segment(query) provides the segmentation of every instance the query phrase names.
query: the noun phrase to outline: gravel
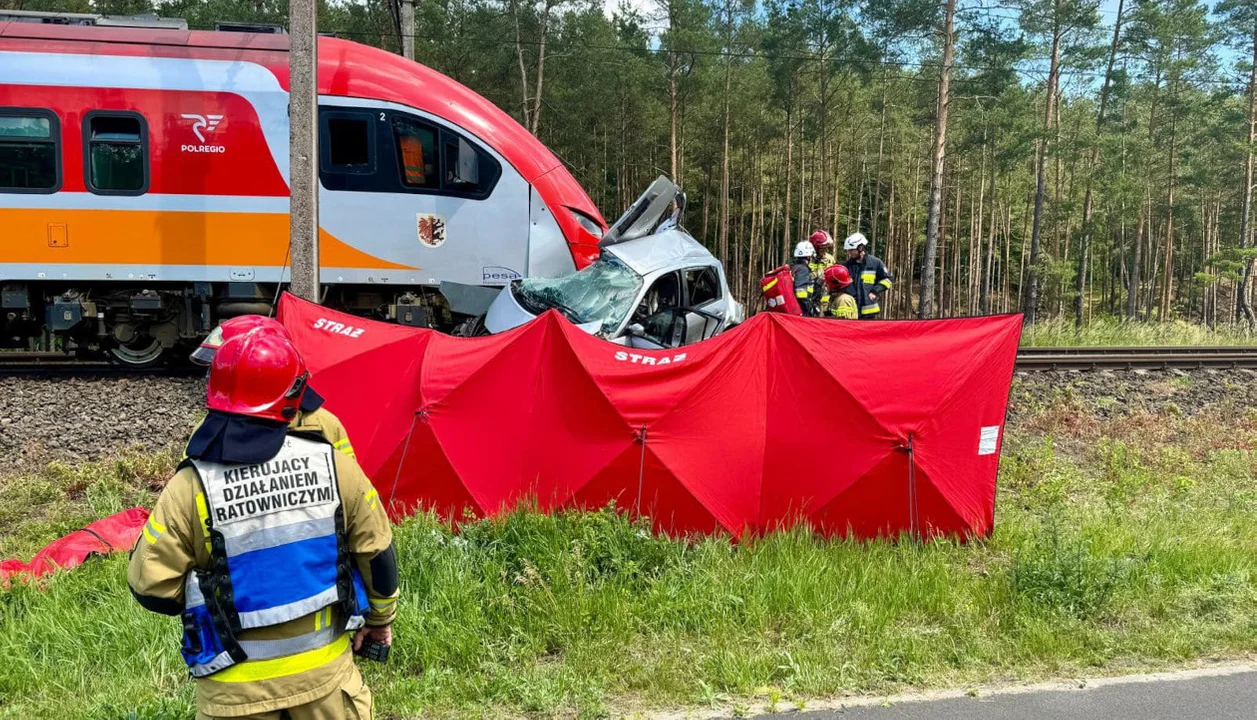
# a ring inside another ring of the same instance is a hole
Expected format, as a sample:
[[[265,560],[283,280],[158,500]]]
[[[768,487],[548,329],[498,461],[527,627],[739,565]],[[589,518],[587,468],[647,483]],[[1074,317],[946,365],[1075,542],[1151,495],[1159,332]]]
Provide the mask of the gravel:
[[[96,460],[129,449],[159,450],[180,447],[203,413],[204,378],[166,376],[82,378],[38,378],[21,376],[0,378],[0,467],[64,460]],[[1019,372],[1014,380],[1009,417],[1011,425],[1061,398],[1092,409],[1100,419],[1138,412],[1170,412],[1189,416],[1218,404],[1233,403],[1242,408],[1257,408],[1257,372],[1244,370],[1146,371],[1090,371]]]
[[[1009,418],[1010,425],[1054,402],[1067,401],[1091,410],[1099,419],[1119,417],[1142,412],[1192,416],[1212,408],[1227,405],[1240,409],[1257,408],[1257,372],[1244,369],[1197,369],[1193,370],[1119,370],[1017,372],[1010,397]]]
[[[184,442],[203,414],[205,386],[204,377],[137,376],[133,377],[45,377],[0,377],[0,467],[13,468],[14,464],[39,463],[55,460],[96,460],[128,449],[161,450],[176,447]]]

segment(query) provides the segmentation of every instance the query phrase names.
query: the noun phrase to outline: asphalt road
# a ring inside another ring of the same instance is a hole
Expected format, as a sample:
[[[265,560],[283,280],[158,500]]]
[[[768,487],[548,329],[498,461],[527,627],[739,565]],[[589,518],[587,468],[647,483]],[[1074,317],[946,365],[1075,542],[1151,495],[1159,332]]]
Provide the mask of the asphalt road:
[[[1107,720],[1257,720],[1257,672],[1250,671],[1230,674],[1198,676],[1181,679],[1160,679],[1140,682],[1116,680],[1084,689],[997,693],[983,697],[953,697],[935,700],[892,702],[889,706],[873,705],[809,712],[759,716],[761,720],[976,720],[1084,720],[1092,718]]]

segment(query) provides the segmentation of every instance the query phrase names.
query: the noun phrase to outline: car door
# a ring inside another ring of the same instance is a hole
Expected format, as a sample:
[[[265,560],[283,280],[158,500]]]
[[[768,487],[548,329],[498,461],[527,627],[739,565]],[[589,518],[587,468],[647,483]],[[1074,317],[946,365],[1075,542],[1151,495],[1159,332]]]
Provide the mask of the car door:
[[[685,335],[685,345],[710,338],[719,332],[725,325],[728,300],[723,294],[717,267],[710,265],[687,268],[684,272],[685,282],[687,317]]]
[[[674,271],[669,271],[655,278],[641,298],[629,321],[629,347],[652,349],[673,348],[684,344],[684,339],[677,330],[680,326],[675,321],[684,297],[684,289],[681,273]]]

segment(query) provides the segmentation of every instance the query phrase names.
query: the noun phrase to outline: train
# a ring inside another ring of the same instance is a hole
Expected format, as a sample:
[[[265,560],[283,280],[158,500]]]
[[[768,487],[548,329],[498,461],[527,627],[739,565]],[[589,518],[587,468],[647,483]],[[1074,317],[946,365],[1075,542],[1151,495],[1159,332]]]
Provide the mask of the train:
[[[288,35],[232,30],[197,31],[171,19],[81,21],[65,15],[0,12],[0,346],[103,354],[134,367],[156,363],[233,315],[271,312],[279,289],[289,280],[289,210]],[[418,326],[450,327],[459,317],[441,287],[497,288],[519,278],[562,276],[593,263],[608,224],[561,160],[509,115],[465,86],[423,65],[379,49],[326,35],[318,39],[319,255],[324,304],[351,313]]]

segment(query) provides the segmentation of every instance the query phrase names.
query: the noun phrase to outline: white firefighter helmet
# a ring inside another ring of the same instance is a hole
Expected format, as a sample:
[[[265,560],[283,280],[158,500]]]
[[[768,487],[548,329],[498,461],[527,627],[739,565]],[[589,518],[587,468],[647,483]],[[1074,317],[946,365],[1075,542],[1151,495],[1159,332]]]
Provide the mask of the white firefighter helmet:
[[[869,244],[867,239],[861,232],[856,232],[847,237],[844,241],[844,250],[854,250],[862,246],[866,246]]]
[[[797,243],[793,253],[794,258],[809,258],[815,256],[815,249],[809,240],[805,240]]]

